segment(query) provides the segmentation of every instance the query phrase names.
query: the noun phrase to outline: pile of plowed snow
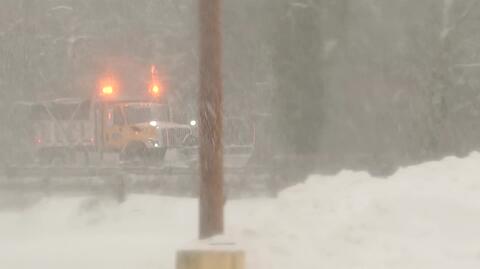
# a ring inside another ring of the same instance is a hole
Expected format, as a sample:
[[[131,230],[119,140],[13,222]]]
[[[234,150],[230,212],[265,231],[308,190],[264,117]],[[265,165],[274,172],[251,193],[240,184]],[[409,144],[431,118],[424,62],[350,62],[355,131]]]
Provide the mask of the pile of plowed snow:
[[[286,190],[276,199],[264,199],[229,201],[226,207],[226,232],[247,250],[248,268],[276,269],[355,268],[480,268],[480,165],[480,155],[475,153],[465,159],[451,158],[402,169],[390,178],[384,179],[373,178],[366,173],[345,171],[335,176],[311,176],[305,183]],[[195,200],[152,196],[129,196],[128,201],[120,205],[107,199],[78,197],[74,198],[51,197],[42,199],[23,209],[1,209],[0,214],[0,268],[16,269],[21,268],[101,268],[106,269],[133,268],[174,268],[174,252],[195,239],[197,230],[197,205]]]

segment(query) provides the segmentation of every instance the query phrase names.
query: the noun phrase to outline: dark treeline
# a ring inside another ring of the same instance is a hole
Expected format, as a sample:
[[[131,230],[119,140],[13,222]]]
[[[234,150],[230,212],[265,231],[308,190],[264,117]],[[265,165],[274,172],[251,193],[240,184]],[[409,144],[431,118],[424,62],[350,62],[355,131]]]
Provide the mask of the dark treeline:
[[[370,0],[225,0],[224,8],[225,80],[225,108],[227,116],[239,116],[256,120],[271,127],[261,130],[272,149],[271,154],[314,156],[317,167],[330,169],[348,167],[388,173],[398,166],[449,155],[465,155],[480,145],[480,86],[479,32],[480,6],[477,0],[410,0],[392,1]],[[6,117],[12,103],[23,100],[33,101],[61,97],[88,96],[93,92],[99,79],[106,74],[115,73],[127,85],[137,85],[144,80],[152,63],[157,66],[167,86],[169,98],[179,119],[183,120],[195,116],[198,66],[196,0],[0,0],[0,88],[2,120]]]

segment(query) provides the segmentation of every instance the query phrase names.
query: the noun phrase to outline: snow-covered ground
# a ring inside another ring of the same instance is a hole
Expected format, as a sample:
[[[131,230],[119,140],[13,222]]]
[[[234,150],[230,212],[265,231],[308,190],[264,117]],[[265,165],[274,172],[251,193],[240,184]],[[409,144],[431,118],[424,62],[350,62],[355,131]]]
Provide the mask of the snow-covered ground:
[[[276,199],[264,199],[229,201],[226,208],[226,232],[246,249],[249,268],[253,269],[380,268],[480,268],[480,154],[476,153],[465,159],[451,158],[402,169],[388,179],[373,178],[366,173],[345,171],[335,176],[311,176],[305,183],[286,190]],[[127,202],[120,205],[110,200],[90,197],[62,197],[40,198],[31,205],[26,201],[22,210],[0,205],[0,268],[18,269],[22,268],[83,268],[119,269],[123,268],[164,269],[173,268],[175,251],[196,238],[197,223],[196,200],[151,196],[130,196]]]

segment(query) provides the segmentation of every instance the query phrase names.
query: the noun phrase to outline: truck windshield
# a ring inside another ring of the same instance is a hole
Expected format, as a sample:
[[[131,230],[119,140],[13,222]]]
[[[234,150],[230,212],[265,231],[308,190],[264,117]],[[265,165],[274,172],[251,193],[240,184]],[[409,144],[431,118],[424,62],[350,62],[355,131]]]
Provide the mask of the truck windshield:
[[[169,121],[169,117],[168,106],[162,104],[140,103],[132,104],[125,105],[125,112],[128,124],[146,123],[152,121]]]

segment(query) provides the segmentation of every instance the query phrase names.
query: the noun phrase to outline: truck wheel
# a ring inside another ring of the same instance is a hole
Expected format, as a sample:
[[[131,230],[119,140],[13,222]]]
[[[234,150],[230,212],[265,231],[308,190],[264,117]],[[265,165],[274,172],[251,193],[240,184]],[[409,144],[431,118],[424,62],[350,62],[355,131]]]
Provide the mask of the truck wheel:
[[[189,147],[198,145],[199,141],[198,143],[198,138],[191,134],[190,134],[186,136],[183,141],[183,145]]]
[[[161,163],[164,159],[166,155],[167,148],[165,147],[161,148],[148,149],[147,159],[150,165],[151,164],[157,164]]]
[[[136,161],[144,162],[147,158],[147,149],[145,145],[143,143],[139,142],[133,142],[128,144],[125,148],[122,153],[122,156],[125,161],[132,162],[138,162]]]

